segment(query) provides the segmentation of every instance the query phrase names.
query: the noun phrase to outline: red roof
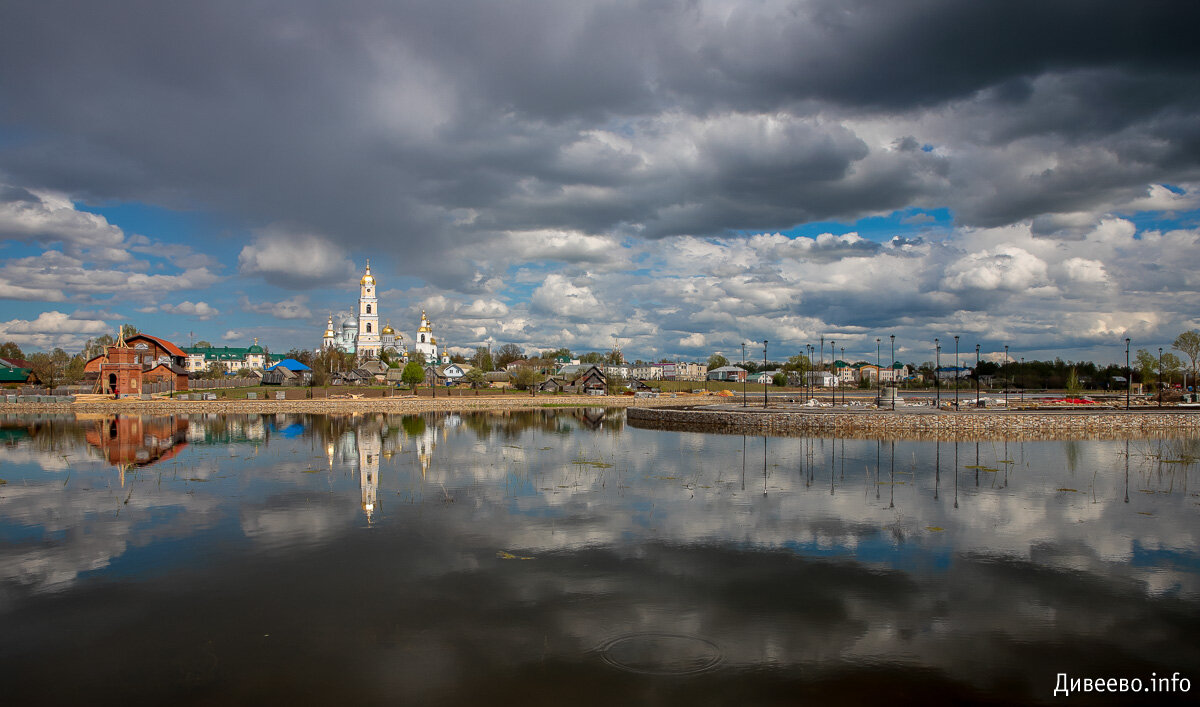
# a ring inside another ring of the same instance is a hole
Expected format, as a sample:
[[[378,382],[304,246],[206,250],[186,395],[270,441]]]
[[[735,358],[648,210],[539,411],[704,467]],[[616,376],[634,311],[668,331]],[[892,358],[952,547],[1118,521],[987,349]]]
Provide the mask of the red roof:
[[[127,343],[140,338],[147,339],[156,343],[173,356],[183,357],[186,358],[187,354],[174,344],[166,340],[143,333],[140,333],[127,339]]]
[[[2,358],[1,360],[15,368],[21,368],[32,369],[34,365],[27,360],[14,358]]]

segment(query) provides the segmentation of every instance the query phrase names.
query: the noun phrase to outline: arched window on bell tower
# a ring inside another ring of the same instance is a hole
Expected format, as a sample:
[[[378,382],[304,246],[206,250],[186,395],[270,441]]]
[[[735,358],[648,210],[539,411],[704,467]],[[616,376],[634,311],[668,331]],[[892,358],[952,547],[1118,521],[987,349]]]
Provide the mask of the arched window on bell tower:
[[[366,326],[366,330],[367,334],[372,332],[372,327],[371,323],[367,323]]]
[[[366,312],[367,314],[371,314],[372,313],[371,306],[372,305],[368,304],[366,306]]]

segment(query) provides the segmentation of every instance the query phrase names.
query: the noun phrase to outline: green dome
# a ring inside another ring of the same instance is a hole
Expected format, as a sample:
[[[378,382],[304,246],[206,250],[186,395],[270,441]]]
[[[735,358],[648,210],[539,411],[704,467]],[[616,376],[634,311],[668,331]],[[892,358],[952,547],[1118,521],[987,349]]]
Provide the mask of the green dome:
[[[248,348],[247,352],[251,354],[259,354],[264,353],[264,349],[256,344]]]

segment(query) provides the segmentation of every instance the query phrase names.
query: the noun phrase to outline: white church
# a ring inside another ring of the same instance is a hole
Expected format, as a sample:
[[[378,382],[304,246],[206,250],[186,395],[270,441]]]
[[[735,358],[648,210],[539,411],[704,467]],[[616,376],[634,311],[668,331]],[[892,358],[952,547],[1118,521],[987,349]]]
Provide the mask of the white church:
[[[402,335],[397,333],[390,325],[390,321],[381,329],[379,325],[379,310],[376,292],[377,283],[372,275],[368,258],[364,275],[360,280],[360,296],[358,300],[357,316],[352,315],[341,322],[337,330],[334,326],[332,313],[329,317],[321,345],[326,348],[333,348],[365,358],[379,358],[383,352],[399,355],[407,363],[410,359],[409,352]],[[450,360],[449,354],[444,347],[440,351],[433,333],[433,326],[422,310],[421,320],[413,345],[414,352],[421,353],[426,363],[437,363],[448,364]]]

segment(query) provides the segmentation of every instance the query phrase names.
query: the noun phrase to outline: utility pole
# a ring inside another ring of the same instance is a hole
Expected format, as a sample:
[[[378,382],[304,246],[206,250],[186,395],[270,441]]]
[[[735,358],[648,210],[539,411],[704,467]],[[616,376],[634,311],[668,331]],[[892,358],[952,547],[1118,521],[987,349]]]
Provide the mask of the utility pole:
[[[764,338],[763,347],[763,367],[765,370],[767,363],[767,347],[768,341]],[[768,399],[768,386],[764,384],[764,409],[768,408],[767,407]]]

